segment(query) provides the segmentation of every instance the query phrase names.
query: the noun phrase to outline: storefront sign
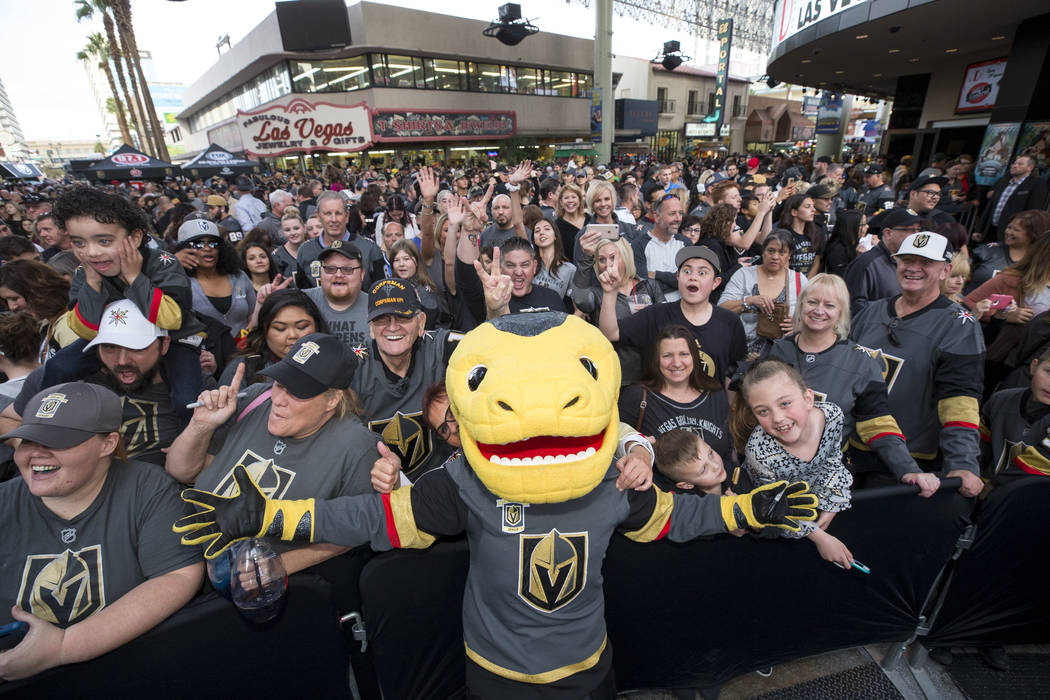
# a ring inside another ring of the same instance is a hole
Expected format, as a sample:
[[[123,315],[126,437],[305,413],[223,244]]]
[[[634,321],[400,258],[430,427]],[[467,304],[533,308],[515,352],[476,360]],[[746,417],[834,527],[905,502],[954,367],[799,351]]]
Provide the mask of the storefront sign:
[[[285,104],[276,104],[248,112],[238,111],[237,122],[245,152],[253,156],[275,156],[290,153],[307,153],[317,151],[360,151],[373,144],[370,113],[364,102],[350,106],[321,102],[312,102],[303,98],[296,98]]]
[[[698,123],[686,123],[684,134],[686,138],[711,138],[715,137],[716,131],[715,132],[716,124],[708,122],[702,122]],[[720,133],[721,138],[727,138],[730,134],[731,130],[729,124],[723,124]]]
[[[380,142],[473,140],[484,138],[501,138],[513,136],[516,132],[516,113],[511,111],[461,111],[421,112],[397,110],[377,110],[372,114],[371,122],[375,140]]]
[[[961,88],[955,112],[962,113],[992,110],[998,95],[1000,80],[1005,71],[1007,59],[1001,58],[993,60],[972,64],[967,67]]]
[[[638,131],[641,136],[654,136],[658,129],[658,102],[654,100],[643,100],[622,98],[615,101],[615,128],[619,130]]]
[[[775,20],[773,42],[773,48],[795,34],[821,21],[844,11],[864,4],[867,0],[778,0],[774,13]]]
[[[702,120],[717,124],[716,133],[720,133],[724,118],[728,80],[729,61],[732,38],[733,24],[733,19],[722,19],[717,21],[717,38],[719,50],[716,74],[716,83],[714,111]]]

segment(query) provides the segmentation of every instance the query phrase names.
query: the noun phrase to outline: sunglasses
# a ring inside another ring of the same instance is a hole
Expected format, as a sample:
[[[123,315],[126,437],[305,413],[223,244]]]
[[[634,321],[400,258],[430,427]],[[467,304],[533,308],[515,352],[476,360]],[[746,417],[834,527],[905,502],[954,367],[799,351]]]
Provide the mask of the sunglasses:
[[[889,342],[895,347],[901,347],[901,342],[894,332],[898,324],[898,319],[894,319],[888,323],[883,321],[883,324],[886,329]]]
[[[360,266],[344,266],[322,265],[322,269],[326,274],[333,275],[340,273],[346,275],[350,275],[363,268]]]
[[[220,247],[221,241],[217,239],[212,239],[208,240],[195,240],[188,243],[188,247],[193,249],[200,250],[207,248],[210,249],[216,249]]]

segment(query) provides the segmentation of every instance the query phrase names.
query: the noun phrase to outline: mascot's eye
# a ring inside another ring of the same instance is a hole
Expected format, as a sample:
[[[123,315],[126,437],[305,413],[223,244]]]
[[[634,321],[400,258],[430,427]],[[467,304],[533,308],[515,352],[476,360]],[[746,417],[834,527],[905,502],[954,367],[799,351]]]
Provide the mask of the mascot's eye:
[[[594,363],[589,357],[584,356],[580,358],[580,361],[583,366],[591,375],[594,379],[598,379],[598,372],[596,367]]]
[[[487,368],[483,365],[477,365],[469,371],[467,379],[468,386],[471,391],[476,391],[486,374]]]

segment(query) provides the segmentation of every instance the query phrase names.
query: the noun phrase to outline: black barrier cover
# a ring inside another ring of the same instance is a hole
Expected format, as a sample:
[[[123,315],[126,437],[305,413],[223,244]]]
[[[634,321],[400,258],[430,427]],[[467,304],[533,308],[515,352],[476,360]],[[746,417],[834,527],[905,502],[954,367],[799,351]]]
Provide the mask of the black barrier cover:
[[[146,698],[156,700],[171,698],[222,698],[296,698],[305,696],[321,698],[347,697],[347,662],[336,613],[330,602],[331,592],[327,583],[309,573],[290,576],[286,607],[278,621],[260,627],[243,620],[232,604],[213,593],[201,597],[144,636],[91,662],[64,666],[23,682],[0,683],[0,698],[11,700],[16,698],[68,700],[72,698]]]
[[[700,687],[718,684],[748,671],[815,654],[865,644],[907,640],[915,632],[921,607],[939,570],[947,563],[966,521],[958,514],[969,510],[969,503],[951,491],[941,491],[928,500],[910,494],[860,502],[834,519],[829,528],[871,572],[844,571],[822,560],[810,541],[766,540],[726,536],[680,544],[663,541],[641,545],[616,537],[605,561],[606,614],[619,689]]]
[[[375,557],[366,565],[361,577],[360,588],[364,602],[363,611],[369,642],[368,652],[377,673],[384,697],[406,700],[448,700],[465,687],[465,658],[462,623],[462,606],[469,556],[466,540],[440,541],[427,550],[404,550],[385,553]]]
[[[930,633],[922,642],[928,646],[984,646],[993,644],[1040,643],[1050,642],[1050,542],[1045,533],[1047,515],[1050,510],[1050,481],[1044,477],[1022,478],[992,491],[987,499],[981,503],[975,516],[977,527],[973,544],[957,561],[947,591],[947,596]]]

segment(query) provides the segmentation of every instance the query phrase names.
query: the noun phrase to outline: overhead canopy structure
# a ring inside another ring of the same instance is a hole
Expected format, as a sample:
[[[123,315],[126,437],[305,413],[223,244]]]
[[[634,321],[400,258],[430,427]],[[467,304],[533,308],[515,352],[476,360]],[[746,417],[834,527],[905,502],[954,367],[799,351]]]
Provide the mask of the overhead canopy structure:
[[[37,179],[45,176],[36,165],[29,163],[25,163],[7,162],[0,162],[0,177],[12,179]]]
[[[126,144],[110,155],[93,163],[85,173],[88,178],[103,181],[117,181],[152,179],[179,174],[179,168],[173,164],[156,159],[141,152]]]
[[[233,176],[244,173],[261,173],[263,168],[262,163],[242,158],[212,142],[203,152],[188,162],[182,165],[183,172],[193,177],[209,178],[217,175],[225,177]]]

